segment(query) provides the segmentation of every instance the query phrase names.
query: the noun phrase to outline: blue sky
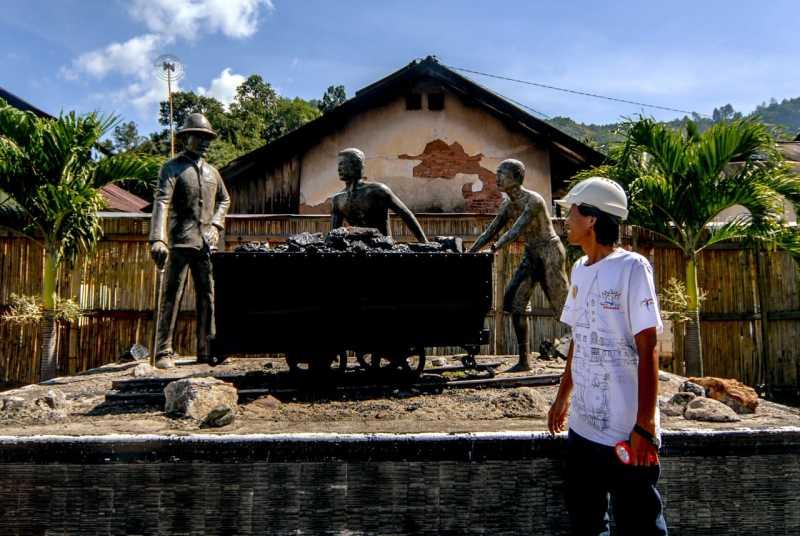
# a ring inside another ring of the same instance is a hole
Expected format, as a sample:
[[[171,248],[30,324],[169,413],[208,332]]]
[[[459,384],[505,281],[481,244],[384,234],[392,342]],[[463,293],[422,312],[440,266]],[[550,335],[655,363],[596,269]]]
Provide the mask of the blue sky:
[[[0,0],[0,86],[49,112],[102,110],[136,121],[143,133],[157,129],[157,105],[165,90],[151,72],[153,58],[171,52],[182,59],[187,69],[180,88],[206,92],[226,101],[239,81],[253,72],[261,75],[284,95],[318,99],[328,85],[344,84],[349,94],[416,59],[433,53],[448,65],[704,113],[729,101],[738,110],[749,111],[765,100],[800,96],[800,21],[795,0],[658,2],[425,1],[177,0]],[[583,122],[611,122],[641,112],[641,108],[469,75],[479,83],[552,116],[567,115]],[[679,114],[646,110],[650,114],[666,120]]]

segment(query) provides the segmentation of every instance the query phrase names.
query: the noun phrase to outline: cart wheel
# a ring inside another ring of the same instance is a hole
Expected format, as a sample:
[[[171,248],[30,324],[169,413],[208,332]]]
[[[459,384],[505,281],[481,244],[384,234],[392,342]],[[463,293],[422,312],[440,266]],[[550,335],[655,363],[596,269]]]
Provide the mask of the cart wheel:
[[[415,377],[419,377],[424,370],[426,362],[426,356],[424,347],[420,346],[411,349],[409,354],[405,356],[404,364],[406,370],[414,374]]]
[[[337,371],[342,374],[346,372],[347,368],[348,360],[347,351],[342,351],[337,354],[338,362]]]
[[[299,357],[295,352],[290,352],[286,354],[286,361],[288,366],[291,373],[297,373],[300,369],[299,365],[300,361]]]
[[[322,353],[305,356],[299,353],[293,352],[286,353],[286,360],[291,373],[296,373],[303,370],[300,366],[301,363],[306,363],[308,367],[307,371],[317,374],[323,374],[333,370],[339,373],[345,373],[347,366],[347,353],[343,351],[332,354]]]
[[[368,370],[374,368],[372,363],[373,359],[373,354],[369,353],[360,352],[356,352],[356,359],[359,364],[363,369]]]
[[[359,362],[363,367],[368,363],[369,369],[373,371],[391,371],[410,374],[418,378],[422,373],[425,367],[426,357],[424,347],[417,347],[404,350],[400,350],[383,354],[375,353],[365,353],[360,355]]]
[[[462,357],[461,360],[464,367],[468,369],[476,369],[477,365],[474,354],[470,353]]]

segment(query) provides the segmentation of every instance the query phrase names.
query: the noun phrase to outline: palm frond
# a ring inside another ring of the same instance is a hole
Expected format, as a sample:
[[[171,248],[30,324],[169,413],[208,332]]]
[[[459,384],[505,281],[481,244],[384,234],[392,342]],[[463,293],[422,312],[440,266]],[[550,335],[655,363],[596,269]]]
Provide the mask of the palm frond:
[[[129,182],[152,183],[157,180],[159,168],[162,162],[160,158],[126,153],[121,153],[99,160],[91,179],[91,186],[98,188],[113,182]]]

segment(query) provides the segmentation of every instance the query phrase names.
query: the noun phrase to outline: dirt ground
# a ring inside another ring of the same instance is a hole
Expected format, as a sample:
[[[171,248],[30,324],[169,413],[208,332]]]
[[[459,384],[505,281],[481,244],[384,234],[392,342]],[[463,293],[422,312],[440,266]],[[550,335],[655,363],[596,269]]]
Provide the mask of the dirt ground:
[[[441,394],[423,394],[397,389],[388,396],[364,400],[323,400],[307,401],[262,397],[239,405],[234,423],[222,428],[201,428],[197,421],[167,417],[158,405],[107,403],[105,397],[113,381],[132,378],[135,364],[109,365],[71,377],[58,378],[45,384],[33,385],[0,393],[0,399],[15,397],[29,401],[22,411],[0,410],[0,436],[23,436],[53,434],[62,435],[139,434],[179,434],[206,433],[229,434],[320,432],[358,433],[476,432],[481,431],[545,431],[547,410],[555,396],[557,387],[520,387],[508,389],[468,389],[446,390]],[[762,400],[755,414],[741,415],[742,421],[731,423],[704,423],[677,417],[662,416],[662,428],[666,430],[763,429],[800,425],[800,410]],[[262,370],[275,372],[286,369],[283,360],[239,358],[213,369],[205,365],[183,365],[169,371],[154,371],[154,376],[176,378]],[[67,398],[67,410],[57,411],[32,402],[50,390],[60,390]],[[683,378],[665,373],[660,374],[660,395],[669,397],[677,391]],[[563,371],[564,361],[536,361],[534,374],[557,374]],[[502,364],[499,371],[510,367],[516,359],[511,356],[479,356],[478,362]],[[448,364],[459,365],[458,359],[448,358]]]

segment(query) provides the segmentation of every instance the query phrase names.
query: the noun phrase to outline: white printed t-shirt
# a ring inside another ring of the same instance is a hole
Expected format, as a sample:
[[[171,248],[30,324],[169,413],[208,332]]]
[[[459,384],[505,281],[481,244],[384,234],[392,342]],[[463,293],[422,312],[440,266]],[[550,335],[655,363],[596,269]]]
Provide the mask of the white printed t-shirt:
[[[572,328],[574,348],[571,369],[573,384],[569,426],[574,432],[591,441],[608,446],[629,438],[636,421],[638,405],[638,356],[634,336],[646,328],[656,327],[659,334],[663,331],[651,265],[644,256],[618,248],[606,257],[587,267],[587,256],[578,260],[572,268],[570,290],[560,319]],[[656,407],[656,432],[659,433],[659,413]]]

